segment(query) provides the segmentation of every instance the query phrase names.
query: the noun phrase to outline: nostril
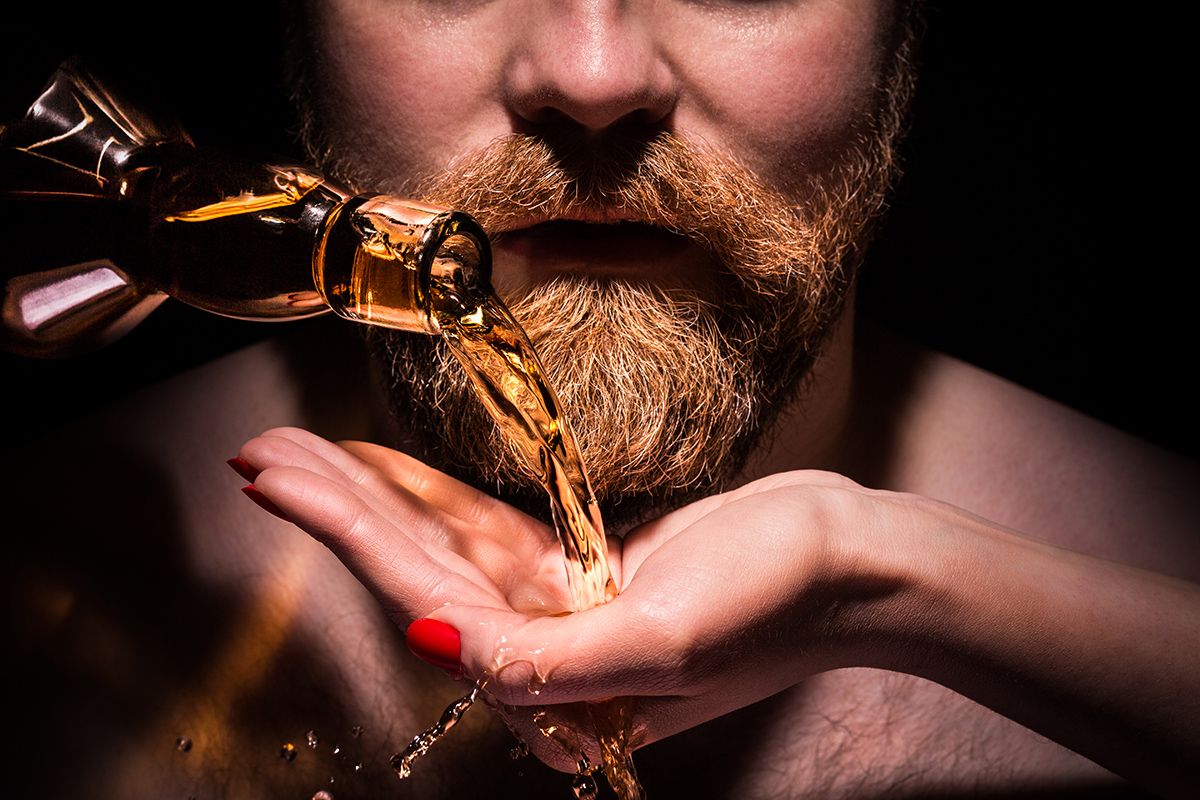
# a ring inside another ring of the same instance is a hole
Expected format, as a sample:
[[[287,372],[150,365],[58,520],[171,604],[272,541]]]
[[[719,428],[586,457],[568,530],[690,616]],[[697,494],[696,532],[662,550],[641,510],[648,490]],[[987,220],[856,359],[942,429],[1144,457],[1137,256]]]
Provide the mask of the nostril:
[[[644,123],[660,121],[670,113],[676,101],[675,76],[663,54],[658,37],[620,4],[590,4],[562,3],[537,25],[506,67],[506,101],[514,115],[530,125],[548,124],[561,114],[586,130],[599,131],[633,115]]]

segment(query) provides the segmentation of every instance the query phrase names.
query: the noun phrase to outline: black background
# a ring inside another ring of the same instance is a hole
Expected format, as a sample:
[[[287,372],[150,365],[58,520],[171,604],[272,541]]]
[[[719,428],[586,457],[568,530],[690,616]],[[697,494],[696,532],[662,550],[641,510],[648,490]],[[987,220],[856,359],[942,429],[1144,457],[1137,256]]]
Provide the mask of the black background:
[[[861,302],[865,312],[918,341],[951,353],[1188,456],[1200,455],[1200,438],[1193,414],[1196,333],[1192,313],[1191,189],[1196,174],[1182,117],[1195,96],[1182,21],[1128,10],[1081,13],[982,0],[941,2],[931,9],[913,130],[905,150],[907,172],[863,277]],[[164,108],[173,110],[201,143],[229,144],[295,155],[278,67],[281,31],[274,3],[152,4],[138,0],[118,7],[25,6],[0,21],[0,117],[19,118],[59,61],[82,49],[99,53]],[[22,440],[47,425],[275,332],[278,327],[215,318],[169,300],[133,333],[97,354],[61,361],[35,361],[0,353],[0,367],[7,404],[5,443]]]

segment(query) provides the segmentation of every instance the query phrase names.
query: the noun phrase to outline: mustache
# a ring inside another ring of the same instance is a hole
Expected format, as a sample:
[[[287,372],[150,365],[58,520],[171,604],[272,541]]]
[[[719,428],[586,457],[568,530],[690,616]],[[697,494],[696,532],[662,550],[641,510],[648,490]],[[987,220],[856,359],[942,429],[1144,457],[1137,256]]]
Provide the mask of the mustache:
[[[796,207],[730,156],[702,149],[665,132],[646,140],[608,140],[602,145],[586,143],[553,144],[540,137],[512,133],[451,164],[448,169],[413,185],[411,193],[429,202],[461,209],[473,215],[492,236],[554,219],[611,222],[633,221],[658,226],[688,238],[710,253],[754,293],[774,294],[787,291],[788,284],[808,278],[796,265],[807,262],[816,249],[817,231],[803,208]]]

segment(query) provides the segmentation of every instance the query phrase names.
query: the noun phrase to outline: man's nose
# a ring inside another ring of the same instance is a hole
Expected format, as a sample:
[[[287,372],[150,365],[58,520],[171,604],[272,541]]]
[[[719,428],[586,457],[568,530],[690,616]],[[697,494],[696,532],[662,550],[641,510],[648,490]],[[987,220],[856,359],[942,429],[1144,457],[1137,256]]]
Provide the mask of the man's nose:
[[[657,45],[655,36],[626,0],[550,0],[541,7],[508,67],[506,84],[507,102],[517,117],[536,125],[553,122],[564,115],[590,131],[600,131],[625,117],[635,117],[643,124],[658,123],[671,112],[675,102],[675,80],[669,65]]]

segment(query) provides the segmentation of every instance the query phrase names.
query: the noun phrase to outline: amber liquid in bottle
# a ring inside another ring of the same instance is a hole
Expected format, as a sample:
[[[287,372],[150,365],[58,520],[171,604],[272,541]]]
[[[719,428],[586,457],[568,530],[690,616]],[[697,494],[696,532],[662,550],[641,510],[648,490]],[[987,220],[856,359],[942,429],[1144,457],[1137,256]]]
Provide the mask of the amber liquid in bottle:
[[[67,62],[56,73],[22,120],[0,126],[0,230],[7,247],[0,264],[0,348],[31,356],[58,357],[101,347],[134,327],[167,295],[215,314],[254,320],[298,319],[330,311],[361,322],[437,334],[427,311],[432,270],[441,282],[486,283],[490,263],[486,235],[473,220],[459,212],[393,197],[355,197],[309,166],[195,146],[184,131],[130,103],[78,62]],[[386,305],[375,301],[380,292],[390,298]]]

